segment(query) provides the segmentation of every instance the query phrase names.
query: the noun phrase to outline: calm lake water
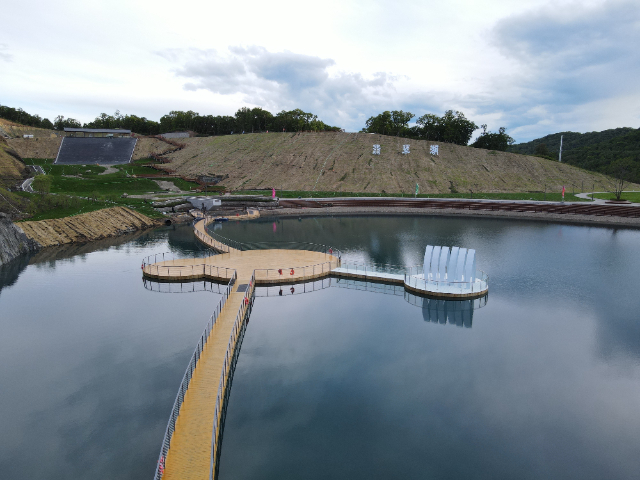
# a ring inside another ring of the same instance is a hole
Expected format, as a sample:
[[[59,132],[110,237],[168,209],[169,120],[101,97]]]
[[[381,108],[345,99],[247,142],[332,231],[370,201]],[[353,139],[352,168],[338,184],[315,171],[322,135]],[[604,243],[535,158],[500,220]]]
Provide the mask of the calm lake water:
[[[640,231],[499,220],[414,217],[335,217],[225,224],[215,232],[240,241],[292,241],[325,243],[341,249],[349,260],[405,265],[420,264],[426,244],[455,245],[477,249],[478,267],[490,275],[490,299],[462,326],[440,323],[442,317],[401,293],[368,291],[349,282],[328,281],[284,290],[259,288],[235,372],[223,440],[219,479],[409,478],[413,479],[512,478],[629,479],[640,473]],[[200,249],[188,227],[172,227],[104,243],[43,252],[0,268],[0,410],[4,422],[0,441],[0,470],[2,479],[151,478],[174,397],[195,344],[220,296],[212,292],[160,293],[144,288],[140,270],[142,256],[168,250],[187,256]]]

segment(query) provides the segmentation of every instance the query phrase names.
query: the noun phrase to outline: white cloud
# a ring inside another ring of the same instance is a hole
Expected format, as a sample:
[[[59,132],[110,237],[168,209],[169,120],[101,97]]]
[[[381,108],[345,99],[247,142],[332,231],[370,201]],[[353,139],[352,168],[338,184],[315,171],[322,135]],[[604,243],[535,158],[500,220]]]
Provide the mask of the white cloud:
[[[133,113],[156,119],[171,110],[193,110],[205,114],[232,114],[243,105],[264,107],[274,112],[299,107],[350,131],[361,129],[368,117],[384,110],[405,109],[419,115],[428,112],[441,114],[446,109],[460,110],[477,123],[487,123],[492,130],[504,125],[519,142],[560,130],[582,131],[623,126],[639,126],[638,97],[640,11],[632,1],[523,0],[519,2],[504,0],[435,2],[356,0],[345,2],[329,0],[321,5],[284,0],[276,7],[257,0],[221,3],[187,0],[178,5],[148,0],[89,3],[72,0],[58,4],[33,0],[28,17],[19,3],[3,5],[3,14],[12,19],[0,33],[0,102],[51,118],[61,114],[88,122],[101,112]]]
[[[384,72],[377,72],[366,78],[358,73],[331,71],[336,62],[331,59],[287,51],[271,52],[260,46],[241,47],[232,45],[225,54],[213,50],[174,50],[160,54],[165,58],[180,65],[173,68],[177,76],[185,79],[184,88],[192,91],[203,90],[222,95],[241,94],[243,99],[247,103],[277,110],[299,108],[321,114],[321,118],[330,123],[340,120],[346,121],[355,129],[359,123],[359,114],[371,104],[382,104],[395,94],[394,83],[403,79]]]
[[[4,44],[0,44],[0,61],[10,62],[11,61],[13,56],[9,53],[8,49],[8,45]]]

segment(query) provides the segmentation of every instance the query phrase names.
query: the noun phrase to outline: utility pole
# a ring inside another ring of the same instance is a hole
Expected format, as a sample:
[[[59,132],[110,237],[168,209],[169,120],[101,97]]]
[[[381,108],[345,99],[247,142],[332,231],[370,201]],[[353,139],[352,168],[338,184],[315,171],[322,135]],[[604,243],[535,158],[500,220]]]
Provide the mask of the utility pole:
[[[562,160],[562,149],[563,139],[563,135],[561,135],[560,147],[559,154],[559,161],[561,164]]]

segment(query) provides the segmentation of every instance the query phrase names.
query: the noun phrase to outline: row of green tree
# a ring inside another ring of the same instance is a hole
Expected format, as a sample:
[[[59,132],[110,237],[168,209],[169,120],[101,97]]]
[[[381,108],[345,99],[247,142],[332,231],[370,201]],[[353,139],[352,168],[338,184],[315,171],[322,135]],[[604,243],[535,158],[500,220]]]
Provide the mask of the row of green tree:
[[[394,110],[381,113],[368,119],[362,133],[372,133],[458,144],[464,146],[468,145],[474,132],[479,128],[474,122],[466,118],[462,112],[449,110],[441,117],[434,114],[426,114],[418,117],[413,126],[408,125],[415,116],[413,113],[400,110]],[[472,147],[504,151],[515,141],[506,132],[505,127],[501,127],[497,133],[487,131],[487,125],[481,125],[482,132],[472,145]]]
[[[38,115],[32,115],[20,108],[16,108],[0,105],[0,118],[2,118],[19,124],[38,128],[49,129],[62,130],[66,127],[72,128],[74,127],[78,128],[82,127],[81,122],[72,118],[66,118],[61,115],[57,116],[52,123],[48,118],[43,118]]]
[[[58,116],[53,122],[37,115],[31,115],[19,108],[17,109],[0,105],[0,117],[28,126],[59,130],[69,127],[127,129],[139,134],[148,135],[177,131],[190,131],[204,135],[224,135],[228,134],[273,131],[342,131],[339,127],[331,126],[318,119],[317,115],[298,109],[287,111],[283,110],[275,115],[265,109],[243,107],[236,112],[234,116],[202,115],[193,111],[173,111],[161,117],[159,122],[134,115],[124,115],[117,111],[112,115],[101,113],[94,120],[83,125],[75,119]]]
[[[161,130],[166,132],[184,130],[190,130],[205,135],[224,135],[234,133],[244,133],[272,131],[285,131],[289,132],[304,131],[342,131],[339,127],[331,126],[318,119],[317,115],[298,109],[288,111],[284,110],[274,115],[268,111],[258,107],[252,108],[243,107],[236,112],[234,116],[218,116],[208,115],[204,116],[192,111],[173,111],[161,117],[160,122]]]
[[[0,105],[0,118],[24,125],[40,128],[50,129],[54,128],[53,124],[49,119],[40,117],[39,115],[32,115],[19,108],[14,108],[2,105]]]
[[[622,176],[629,181],[640,183],[640,129],[624,127],[596,132],[581,133],[573,132],[562,132],[550,135],[524,143],[512,146],[508,149],[514,153],[533,154],[557,160],[560,146],[560,139],[562,135],[562,161],[585,169],[615,176],[617,178]]]

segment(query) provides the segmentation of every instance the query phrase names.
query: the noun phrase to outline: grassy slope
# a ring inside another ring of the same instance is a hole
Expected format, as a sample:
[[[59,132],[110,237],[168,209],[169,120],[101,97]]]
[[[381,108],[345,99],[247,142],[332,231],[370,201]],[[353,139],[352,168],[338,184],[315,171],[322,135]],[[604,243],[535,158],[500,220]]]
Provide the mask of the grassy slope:
[[[621,197],[622,199],[630,201],[634,203],[640,203],[640,192],[624,192]],[[615,195],[608,193],[599,193],[594,195],[595,198],[603,199],[608,200],[615,200]]]
[[[549,160],[503,152],[496,152],[448,144],[439,144],[439,156],[430,156],[429,148],[432,142],[358,133],[269,133],[183,139],[188,147],[167,156],[173,161],[165,167],[185,176],[192,176],[205,173],[230,175],[222,184],[233,189],[251,189],[271,187],[283,190],[413,194],[417,182],[422,193],[486,192],[540,192],[561,190],[562,185],[576,185],[579,192],[584,181],[585,190],[597,189],[609,190],[612,182],[608,177]],[[372,144],[381,144],[382,155],[372,155]],[[401,155],[402,144],[411,144],[410,155]]]
[[[20,196],[31,201],[30,212],[34,215],[28,220],[37,220],[59,218],[70,216],[115,206],[125,206],[151,217],[162,216],[153,209],[149,201],[129,198],[121,198],[122,193],[141,194],[160,191],[159,185],[149,179],[127,177],[125,171],[151,172],[158,173],[157,171],[140,165],[144,161],[116,167],[118,173],[103,174],[105,167],[93,165],[84,166],[70,165],[53,165],[51,159],[25,159],[25,163],[41,165],[46,173],[53,176],[51,192],[58,195],[42,195],[19,192]],[[165,179],[186,190],[198,185],[178,179]]]

